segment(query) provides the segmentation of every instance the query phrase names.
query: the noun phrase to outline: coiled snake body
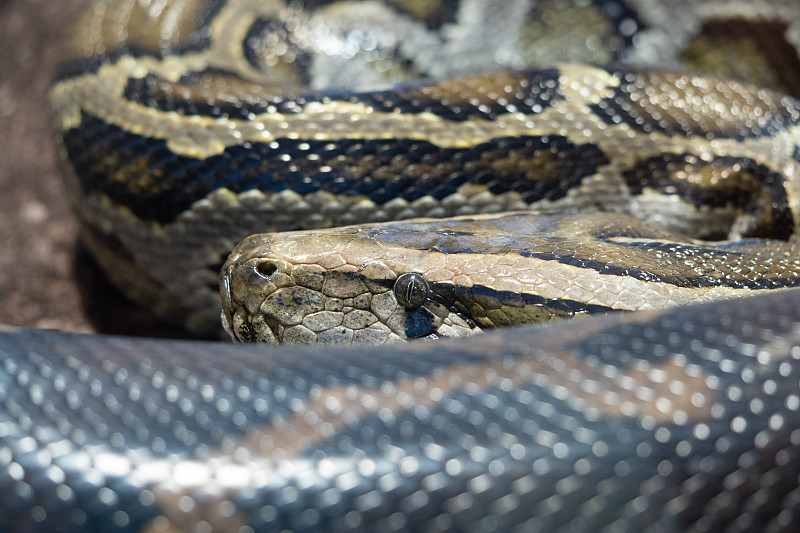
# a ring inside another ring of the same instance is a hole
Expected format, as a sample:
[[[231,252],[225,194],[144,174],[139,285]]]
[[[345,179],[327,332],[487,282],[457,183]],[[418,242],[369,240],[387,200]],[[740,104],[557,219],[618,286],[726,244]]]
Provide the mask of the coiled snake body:
[[[60,146],[89,247],[114,281],[156,313],[205,334],[217,330],[216,278],[228,251],[247,234],[421,216],[463,216],[422,228],[420,222],[250,239],[222,270],[225,317],[235,335],[246,340],[329,340],[428,336],[481,326],[527,322],[531,308],[545,316],[617,309],[640,310],[545,327],[526,326],[454,341],[354,348],[232,346],[216,343],[151,341],[27,331],[0,333],[0,524],[5,529],[77,531],[602,530],[792,530],[800,520],[800,369],[797,228],[800,223],[800,104],[797,77],[800,7],[793,2],[509,1],[365,2],[208,0],[160,1],[99,0],[90,4],[69,38],[50,94]],[[762,85],[638,67],[568,64],[522,71],[542,58],[606,64],[614,62],[708,69]],[[333,252],[308,252],[301,239],[334,243]],[[446,81],[377,88],[423,75]],[[744,298],[677,307],[673,304],[746,294]],[[389,254],[370,257],[362,237]],[[538,214],[482,215],[521,208]],[[351,294],[354,279],[372,292]],[[268,243],[271,256],[250,249]],[[307,296],[316,287],[329,301]],[[314,312],[294,311],[314,300]],[[524,239],[509,229],[528,226]]]

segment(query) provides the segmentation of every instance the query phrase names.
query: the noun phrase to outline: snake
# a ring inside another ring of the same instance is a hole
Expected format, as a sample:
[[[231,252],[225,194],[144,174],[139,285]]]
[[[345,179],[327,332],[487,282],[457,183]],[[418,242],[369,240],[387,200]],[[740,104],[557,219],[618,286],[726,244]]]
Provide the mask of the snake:
[[[797,81],[800,7],[790,1],[694,2],[639,0],[290,1],[270,0],[92,0],[68,33],[49,95],[65,179],[83,226],[82,240],[114,283],[136,301],[197,335],[216,336],[224,326],[239,341],[335,343],[367,341],[353,346],[280,346],[132,338],[4,328],[0,333],[0,523],[4,531],[179,531],[792,531],[800,521],[800,305],[796,229],[800,223],[800,85]]]

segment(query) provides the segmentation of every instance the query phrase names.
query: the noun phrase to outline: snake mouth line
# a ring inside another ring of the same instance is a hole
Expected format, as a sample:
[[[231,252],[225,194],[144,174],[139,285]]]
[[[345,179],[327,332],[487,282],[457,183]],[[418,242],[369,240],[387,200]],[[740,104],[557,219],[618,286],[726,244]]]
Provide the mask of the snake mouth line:
[[[277,318],[261,313],[249,314],[244,306],[237,306],[229,318],[223,310],[223,326],[234,342],[245,343],[250,343],[254,342],[268,344],[278,344],[283,342],[285,328]]]
[[[256,313],[249,321],[250,328],[245,332],[249,333],[252,339],[241,339],[241,340],[250,342],[254,341],[271,344],[277,344],[283,341],[284,335],[284,327],[277,318],[267,314],[261,313]],[[239,335],[243,334],[240,331]]]

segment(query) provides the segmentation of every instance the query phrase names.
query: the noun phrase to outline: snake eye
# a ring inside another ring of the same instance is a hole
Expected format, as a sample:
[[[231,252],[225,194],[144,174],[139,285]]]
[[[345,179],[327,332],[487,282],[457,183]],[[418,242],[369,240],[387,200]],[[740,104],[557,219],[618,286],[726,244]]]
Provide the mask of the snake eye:
[[[398,277],[394,285],[394,293],[398,303],[407,309],[411,310],[419,307],[427,300],[430,289],[428,282],[420,274],[412,273],[406,273]]]

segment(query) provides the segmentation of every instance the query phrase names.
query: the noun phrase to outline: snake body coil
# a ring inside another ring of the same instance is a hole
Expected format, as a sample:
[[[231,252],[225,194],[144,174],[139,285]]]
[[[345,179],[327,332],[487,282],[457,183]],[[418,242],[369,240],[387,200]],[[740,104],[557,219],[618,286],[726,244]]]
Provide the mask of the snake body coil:
[[[341,340],[343,329],[325,329],[328,322],[374,336],[435,336],[433,329],[526,323],[530,306],[554,315],[623,308],[640,311],[545,327],[513,328],[458,341],[341,349],[279,348],[107,338],[29,331],[0,333],[0,525],[5,530],[113,531],[283,531],[792,530],[800,521],[800,307],[796,237],[800,221],[800,88],[797,75],[800,9],[794,2],[506,1],[343,1],[213,0],[155,1],[99,0],[90,2],[70,36],[50,94],[67,179],[86,230],[85,241],[114,282],[155,313],[206,335],[218,330],[217,275],[230,249],[249,233],[314,228],[302,238],[334,242],[335,253],[312,258],[296,241],[267,241],[281,256],[248,255],[258,236],[243,244],[222,277],[226,316],[235,334],[248,340]],[[458,215],[431,230],[416,221],[327,232],[325,226]],[[396,255],[364,263],[363,237]],[[651,308],[743,293],[744,298],[656,310]],[[306,314],[309,290],[317,286],[329,300]],[[742,81],[677,72],[692,67]],[[356,275],[370,296],[348,293]],[[509,227],[535,225],[523,239]],[[526,275],[511,274],[511,263],[528,265]],[[248,279],[260,282],[254,295],[242,289]],[[279,314],[289,316],[289,326],[275,326]],[[368,313],[387,321],[382,331]],[[447,81],[408,82],[423,76]],[[484,263],[477,276],[468,264]]]

